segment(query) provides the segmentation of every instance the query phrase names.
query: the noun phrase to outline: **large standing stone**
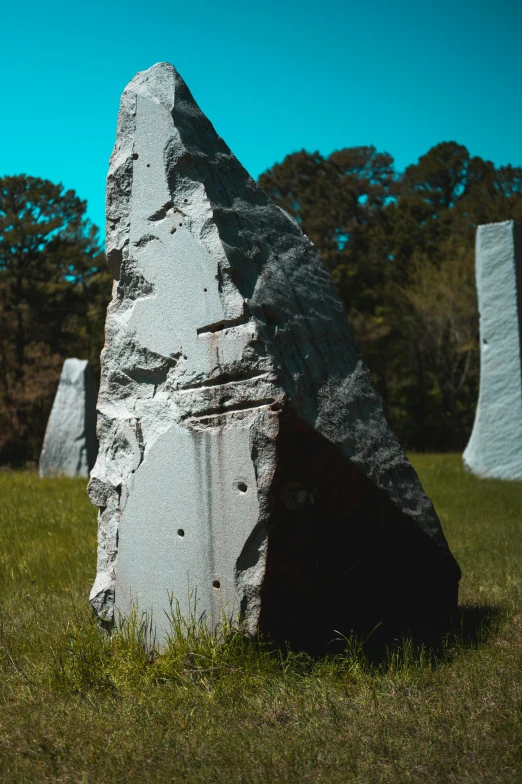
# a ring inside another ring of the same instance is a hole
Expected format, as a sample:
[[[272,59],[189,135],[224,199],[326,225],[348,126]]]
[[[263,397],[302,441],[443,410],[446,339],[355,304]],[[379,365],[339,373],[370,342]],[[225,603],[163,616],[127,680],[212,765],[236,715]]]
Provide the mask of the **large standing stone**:
[[[480,354],[481,360],[479,397],[472,434],[463,456],[465,465],[479,476],[503,479],[522,479],[522,380],[521,347],[522,306],[520,301],[522,289],[522,225],[513,221],[478,226],[476,238],[476,275],[480,322]]]
[[[152,613],[160,641],[166,630],[169,595],[178,598],[182,613],[189,614],[194,597],[209,619],[240,609],[246,625],[301,644],[313,638],[331,639],[334,629],[370,628],[383,617],[390,624],[446,619],[456,605],[459,569],[449,550],[436,513],[385,420],[380,399],[352,337],[343,308],[316,249],[290,217],[271,202],[243,168],[197,106],[183,80],[172,66],[163,62],[136,76],[122,94],[116,145],[111,160],[107,189],[108,260],[117,284],[108,310],[98,420],[100,452],[90,483],[90,497],[100,509],[98,573],[90,598],[100,617],[112,622],[115,607],[125,615],[135,603]]]
[[[40,477],[62,475],[72,477],[87,477],[96,460],[97,449],[96,426],[96,409],[97,387],[96,379],[90,363],[86,360],[72,358],[65,360],[46,430],[39,465]]]

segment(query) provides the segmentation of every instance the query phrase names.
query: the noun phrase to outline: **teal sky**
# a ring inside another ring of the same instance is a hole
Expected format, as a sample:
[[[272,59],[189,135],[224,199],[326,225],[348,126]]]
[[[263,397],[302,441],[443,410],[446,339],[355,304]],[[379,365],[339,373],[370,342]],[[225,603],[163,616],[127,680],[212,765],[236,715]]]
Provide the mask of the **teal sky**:
[[[24,173],[60,182],[88,201],[90,218],[103,229],[105,175],[114,140],[120,92],[135,73],[159,61],[170,61],[178,68],[200,106],[254,178],[289,152],[303,148],[327,153],[346,146],[371,144],[392,154],[400,170],[441,141],[455,140],[496,164],[522,165],[522,2],[518,0],[423,0],[376,0],[372,3],[299,0],[265,0],[259,3],[220,0],[178,3],[92,0],[88,3],[27,1],[3,7],[0,24],[0,59],[2,82],[0,137],[0,175]]]

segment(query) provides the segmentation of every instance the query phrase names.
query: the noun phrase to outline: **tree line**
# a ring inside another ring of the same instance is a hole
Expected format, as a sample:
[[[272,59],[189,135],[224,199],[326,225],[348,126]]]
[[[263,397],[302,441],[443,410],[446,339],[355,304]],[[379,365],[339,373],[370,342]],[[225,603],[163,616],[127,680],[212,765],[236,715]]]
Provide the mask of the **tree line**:
[[[111,289],[111,279],[98,238],[98,231],[86,218],[86,202],[79,199],[73,191],[39,178],[20,175],[0,178],[0,464],[20,465],[38,459],[48,418],[64,360],[69,357],[88,358],[99,372],[99,356],[103,343],[105,312]]]
[[[280,206],[293,215],[322,254],[348,312],[352,328],[383,399],[390,425],[406,448],[422,451],[461,450],[471,433],[478,393],[479,369],[478,316],[475,281],[474,246],[477,224],[513,219],[522,221],[522,169],[509,166],[496,167],[454,142],[439,143],[401,174],[396,172],[392,157],[371,147],[347,148],[325,157],[303,151],[292,154],[259,177],[261,186]]]
[[[337,150],[327,157],[304,151],[293,153],[260,176],[259,183],[270,197],[295,218],[320,251],[347,310],[350,323],[381,394],[391,426],[407,449],[440,451],[461,449],[469,438],[478,392],[479,353],[478,320],[474,272],[474,235],[478,224],[509,219],[522,220],[522,168],[494,166],[491,162],[470,155],[466,148],[451,141],[437,145],[402,173],[396,171],[392,157],[370,146]],[[42,179],[21,175],[0,178],[0,464],[20,465],[38,459],[45,427],[64,359],[73,356],[90,359],[97,372],[104,339],[104,320],[112,284],[96,228],[86,219],[86,204],[74,192]]]

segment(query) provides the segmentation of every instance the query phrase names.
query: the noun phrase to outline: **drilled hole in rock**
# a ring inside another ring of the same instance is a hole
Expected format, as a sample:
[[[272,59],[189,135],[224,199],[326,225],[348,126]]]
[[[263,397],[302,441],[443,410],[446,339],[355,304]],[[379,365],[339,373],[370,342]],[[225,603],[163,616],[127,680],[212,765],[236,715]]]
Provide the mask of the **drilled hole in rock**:
[[[220,589],[220,582],[219,580],[215,580],[214,579],[213,584],[214,589]]]
[[[145,165],[148,167],[146,168],[150,168],[150,164]]]
[[[204,292],[207,292],[207,288],[204,288]]]
[[[246,492],[248,488],[245,482],[239,482],[238,485],[238,490],[242,493],[246,493]]]
[[[172,228],[170,233],[173,234],[176,232],[176,228],[174,227]]]
[[[187,358],[187,355],[183,355],[183,359],[186,360],[187,360],[188,356]]]
[[[179,537],[182,538],[183,538],[185,534],[184,530],[180,528],[177,532]]]
[[[187,197],[186,199],[185,197],[184,202],[187,203],[188,201]]]
[[[181,221],[179,224],[180,228],[182,225]]]
[[[132,156],[133,160],[137,160],[139,156],[138,153],[133,153]]]

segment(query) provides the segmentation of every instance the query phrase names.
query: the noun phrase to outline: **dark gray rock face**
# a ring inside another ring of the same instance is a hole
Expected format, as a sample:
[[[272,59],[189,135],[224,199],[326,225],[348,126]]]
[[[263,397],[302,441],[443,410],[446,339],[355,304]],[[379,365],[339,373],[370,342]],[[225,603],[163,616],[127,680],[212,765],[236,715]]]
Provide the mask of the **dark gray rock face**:
[[[87,477],[96,460],[97,449],[96,426],[96,409],[97,387],[96,379],[90,363],[86,360],[71,358],[64,362],[59,384],[47,426],[40,458],[39,467],[40,477],[47,477],[60,475],[72,477]]]
[[[385,420],[380,399],[352,336],[343,307],[317,251],[296,223],[270,200],[245,171],[196,104],[183,80],[172,66],[163,62],[135,76],[122,95],[117,136],[107,183],[107,250],[116,285],[107,316],[98,419],[100,453],[90,481],[90,495],[99,512],[98,574],[90,598],[100,618],[112,623],[115,609],[127,614],[133,603],[152,613],[159,641],[168,630],[165,611],[173,594],[187,615],[194,600],[209,619],[240,610],[247,629],[265,632],[298,645],[333,637],[333,630],[369,629],[382,619],[390,626],[447,619],[456,606],[460,570],[450,552],[433,506]]]

